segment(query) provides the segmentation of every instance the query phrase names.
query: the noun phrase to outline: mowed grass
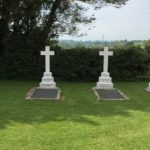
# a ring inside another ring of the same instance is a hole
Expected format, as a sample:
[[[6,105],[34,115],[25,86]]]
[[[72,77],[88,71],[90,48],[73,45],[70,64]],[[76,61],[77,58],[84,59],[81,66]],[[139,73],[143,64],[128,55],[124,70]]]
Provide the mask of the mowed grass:
[[[127,101],[97,101],[96,96],[92,93],[91,89],[96,83],[58,83],[58,86],[62,89],[63,95],[63,101],[59,102],[39,101],[33,101],[25,100],[25,96],[28,90],[34,86],[35,86],[39,83],[33,82],[9,81],[0,81],[0,150],[102,150],[150,150],[150,93],[143,90],[147,86],[147,82],[128,83],[117,83],[114,85],[124,92],[131,99]]]

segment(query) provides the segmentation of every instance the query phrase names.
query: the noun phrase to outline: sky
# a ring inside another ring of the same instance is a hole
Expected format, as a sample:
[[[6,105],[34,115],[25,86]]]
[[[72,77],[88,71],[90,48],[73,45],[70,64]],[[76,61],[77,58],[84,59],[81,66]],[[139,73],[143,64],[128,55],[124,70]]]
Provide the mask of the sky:
[[[92,24],[88,25],[81,26],[80,34],[81,33],[85,33],[88,35],[81,37],[74,37],[66,35],[62,35],[60,36],[60,40],[81,40],[85,41],[89,40],[93,41],[94,40],[103,40],[103,34],[104,36],[104,40],[112,41],[117,40],[126,40],[124,39],[131,40],[145,40],[150,39],[150,0],[129,0],[126,5],[125,5],[120,8],[115,8],[111,6],[108,7],[108,6],[101,9],[97,11],[93,11],[96,19]]]

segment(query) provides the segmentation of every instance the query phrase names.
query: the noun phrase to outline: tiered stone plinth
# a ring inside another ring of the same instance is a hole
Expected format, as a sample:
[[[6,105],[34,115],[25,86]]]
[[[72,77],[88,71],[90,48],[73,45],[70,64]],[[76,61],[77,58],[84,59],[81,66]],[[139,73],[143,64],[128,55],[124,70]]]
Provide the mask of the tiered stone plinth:
[[[147,88],[146,89],[149,93],[150,91],[150,81],[149,84]]]
[[[47,88],[51,89],[52,88],[56,88],[56,82],[55,84],[54,79],[51,72],[44,72],[44,76],[42,78],[42,82],[40,84],[40,88]]]
[[[107,72],[102,72],[100,78],[99,76],[99,81],[97,82],[96,87],[98,89],[113,89],[113,85],[112,80],[109,73]]]

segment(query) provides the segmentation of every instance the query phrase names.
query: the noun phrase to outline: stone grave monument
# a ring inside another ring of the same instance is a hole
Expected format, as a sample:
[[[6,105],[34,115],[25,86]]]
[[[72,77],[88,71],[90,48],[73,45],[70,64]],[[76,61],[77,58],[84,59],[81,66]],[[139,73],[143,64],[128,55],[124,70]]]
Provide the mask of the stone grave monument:
[[[113,52],[111,50],[110,52],[108,47],[104,47],[104,51],[100,51],[99,54],[99,55],[104,57],[103,62],[103,72],[102,72],[100,77],[99,78],[98,82],[96,83],[96,87],[93,88],[93,90],[99,100],[101,99],[104,100],[123,100],[128,99],[127,96],[126,96],[119,90],[115,88],[114,87],[113,83],[112,82],[112,78],[110,77],[110,73],[108,71],[108,67],[109,61],[108,61],[109,56],[113,56]]]
[[[46,46],[45,49],[45,51],[41,51],[41,55],[45,56],[45,71],[43,75],[42,80],[40,84],[40,88],[47,88],[45,89],[49,88],[47,89],[55,88],[56,87],[56,83],[54,82],[54,78],[52,77],[52,73],[50,71],[50,56],[53,56],[54,55],[54,51],[50,51],[50,47],[48,46]]]
[[[112,89],[113,87],[113,85],[112,80],[108,71],[108,58],[109,56],[113,56],[113,52],[108,50],[108,47],[104,47],[104,51],[100,51],[99,54],[100,56],[104,56],[103,67],[103,73],[102,71],[100,78],[99,76],[99,81],[97,83],[96,87],[99,89]]]
[[[27,99],[37,99],[58,100],[60,99],[60,95],[61,91],[57,86],[56,88],[56,83],[54,81],[54,77],[52,76],[52,72],[50,70],[50,56],[53,56],[54,55],[54,51],[50,51],[50,47],[48,46],[46,46],[45,49],[45,51],[41,51],[41,55],[44,55],[45,57],[45,71],[43,75],[42,80],[39,85],[40,86],[32,89],[31,89],[27,95]]]

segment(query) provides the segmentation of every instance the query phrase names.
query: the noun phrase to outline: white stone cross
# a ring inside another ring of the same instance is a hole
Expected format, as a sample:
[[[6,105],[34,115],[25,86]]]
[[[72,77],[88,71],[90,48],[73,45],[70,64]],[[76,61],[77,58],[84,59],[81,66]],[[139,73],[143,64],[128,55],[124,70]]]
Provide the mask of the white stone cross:
[[[99,54],[100,56],[104,56],[103,68],[103,72],[108,72],[108,58],[109,56],[113,56],[113,52],[111,51],[109,51],[108,47],[104,47],[104,51],[100,51]]]
[[[41,55],[45,55],[45,72],[48,73],[50,72],[50,56],[55,54],[54,51],[50,51],[50,47],[49,46],[45,46],[45,51],[41,51]]]

